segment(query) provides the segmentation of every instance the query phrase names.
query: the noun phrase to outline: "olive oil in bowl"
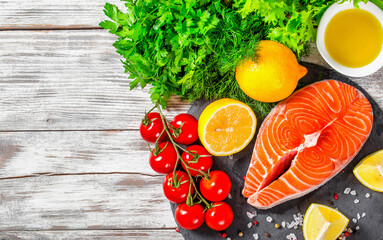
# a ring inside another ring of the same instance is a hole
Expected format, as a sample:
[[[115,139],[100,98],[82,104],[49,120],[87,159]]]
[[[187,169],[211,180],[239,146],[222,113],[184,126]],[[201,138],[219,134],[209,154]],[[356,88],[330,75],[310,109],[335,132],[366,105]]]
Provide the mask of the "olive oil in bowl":
[[[330,20],[325,31],[324,38],[324,43],[328,53],[334,61],[346,67],[353,68],[359,68],[367,65],[374,61],[382,50],[383,44],[383,29],[378,19],[368,11],[361,9],[348,9],[339,12]]]

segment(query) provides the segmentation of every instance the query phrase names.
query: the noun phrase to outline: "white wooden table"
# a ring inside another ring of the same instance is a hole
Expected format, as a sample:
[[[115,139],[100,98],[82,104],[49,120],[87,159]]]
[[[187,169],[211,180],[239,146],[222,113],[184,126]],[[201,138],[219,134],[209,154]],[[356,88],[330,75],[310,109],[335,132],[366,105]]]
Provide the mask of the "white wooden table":
[[[112,45],[116,38],[97,26],[105,18],[102,11],[105,0],[36,0],[32,1],[18,0],[0,0],[0,239],[182,239],[181,235],[174,230],[176,226],[171,213],[169,203],[162,194],[162,176],[154,173],[149,166],[147,144],[140,138],[138,127],[145,110],[152,106],[146,89],[129,91],[128,78]],[[379,105],[383,107],[383,69],[371,76],[355,80],[371,94]],[[190,105],[173,97],[165,114],[170,118],[182,112],[186,112]],[[312,55],[303,60],[325,65],[313,45]],[[123,3],[116,0],[109,0],[114,3],[123,8]]]

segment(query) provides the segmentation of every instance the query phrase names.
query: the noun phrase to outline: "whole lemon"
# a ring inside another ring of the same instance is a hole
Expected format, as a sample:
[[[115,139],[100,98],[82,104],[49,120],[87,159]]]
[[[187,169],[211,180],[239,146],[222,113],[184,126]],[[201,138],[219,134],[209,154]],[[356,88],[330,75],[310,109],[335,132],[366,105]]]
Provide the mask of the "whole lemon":
[[[297,60],[293,52],[288,48],[282,44],[272,41],[264,40],[260,42],[257,54],[257,61],[255,62],[250,59],[245,59],[237,65],[236,70],[235,77],[242,91],[250,97],[261,102],[276,102],[285,99],[293,92],[296,87],[298,82],[307,72],[306,68],[298,64]]]

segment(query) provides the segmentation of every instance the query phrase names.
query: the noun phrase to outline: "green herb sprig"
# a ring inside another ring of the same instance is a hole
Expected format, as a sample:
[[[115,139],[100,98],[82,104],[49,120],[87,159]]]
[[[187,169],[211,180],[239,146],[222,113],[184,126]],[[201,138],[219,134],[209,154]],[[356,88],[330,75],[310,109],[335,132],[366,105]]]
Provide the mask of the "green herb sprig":
[[[143,88],[147,85],[151,85],[150,94],[153,102],[159,102],[164,108],[167,101],[172,94],[179,95],[184,99],[191,101],[201,98],[206,99],[217,99],[225,97],[230,97],[245,102],[258,112],[264,115],[272,108],[273,104],[260,103],[249,98],[239,88],[234,77],[236,64],[243,58],[256,58],[256,49],[258,42],[266,37],[268,30],[268,26],[254,14],[249,14],[244,19],[229,2],[225,3],[218,0],[207,0],[203,1],[191,0],[160,1],[144,0],[126,0],[126,12],[122,12],[114,4],[106,3],[104,13],[111,19],[100,22],[100,26],[119,36],[114,45],[119,53],[124,57],[123,63],[126,71],[130,73],[131,82],[130,86],[131,90],[139,85]]]
[[[111,19],[100,23],[101,27],[118,36],[118,40],[113,44],[117,51],[124,58],[122,62],[131,79],[130,86],[131,90],[139,86],[143,88],[150,84],[150,96],[153,102],[159,102],[164,109],[171,95],[178,95],[184,100],[193,101],[200,98],[210,100],[228,97],[239,100],[247,104],[259,115],[264,116],[272,109],[274,103],[262,103],[254,100],[245,95],[239,87],[235,79],[235,68],[238,62],[249,57],[256,61],[256,52],[259,41],[263,39],[270,39],[281,43],[289,47],[299,57],[307,53],[309,43],[315,40],[316,29],[324,12],[335,0],[291,0],[285,1],[271,0],[135,0],[125,0],[126,12],[121,11],[114,4],[106,3],[104,10],[105,15]],[[372,0],[382,8],[382,0]],[[355,0],[354,4],[361,2],[367,2],[367,0]]]
[[[316,40],[316,30],[322,16],[327,8],[335,2],[343,3],[350,0],[343,0],[339,2],[338,0],[290,0],[286,1],[272,0],[236,0],[235,6],[238,8],[241,15],[245,18],[250,14],[257,14],[270,28],[267,37],[268,39],[282,43],[288,47],[300,57],[307,52],[307,44]],[[378,7],[383,8],[383,0],[372,0]],[[358,8],[358,4],[361,2],[367,3],[369,0],[353,0],[354,6]]]

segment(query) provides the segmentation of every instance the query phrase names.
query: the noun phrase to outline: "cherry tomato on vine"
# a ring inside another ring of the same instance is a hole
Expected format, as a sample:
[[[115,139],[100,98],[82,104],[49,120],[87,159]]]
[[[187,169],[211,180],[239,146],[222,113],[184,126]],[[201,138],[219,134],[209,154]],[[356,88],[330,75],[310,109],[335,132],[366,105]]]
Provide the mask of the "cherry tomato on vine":
[[[214,230],[218,231],[222,231],[228,228],[231,224],[233,220],[233,213],[232,209],[228,203],[224,202],[214,202],[211,208],[206,211],[205,221],[208,227]]]
[[[170,131],[174,140],[178,143],[180,144],[189,145],[196,141],[198,138],[198,123],[197,119],[193,116],[189,114],[184,113],[178,115],[174,117],[170,124],[173,127],[170,127]]]
[[[209,179],[203,178],[200,182],[200,189],[201,193],[207,200],[215,202],[221,201],[227,197],[230,192],[231,188],[231,181],[227,174],[222,171],[214,171],[210,172],[210,177]]]
[[[177,161],[177,155],[176,151],[174,147],[171,143],[167,142],[162,142],[164,143],[161,143],[153,149],[152,150],[149,156],[149,163],[152,169],[156,172],[162,174],[166,174],[173,171]]]
[[[205,213],[204,209],[201,204],[195,204],[191,206],[189,206],[185,203],[178,205],[175,211],[175,218],[178,224],[183,228],[189,230],[194,230],[200,227],[203,223],[205,219]]]
[[[182,166],[186,171],[186,165],[191,168],[195,169],[200,170],[207,173],[210,168],[211,168],[213,163],[213,159],[209,152],[203,147],[199,145],[192,145],[185,149],[192,153],[195,154],[194,158],[193,155],[192,155],[187,152],[183,152],[182,157],[182,158],[185,162],[186,163],[182,162]],[[190,169],[189,170],[190,174],[193,176],[202,175],[200,172]]]
[[[164,141],[167,136],[166,132],[165,132],[161,135],[162,132],[164,128],[163,122],[162,122],[160,113],[154,112],[149,112],[142,120],[140,126],[140,133],[143,139],[148,142],[156,142],[157,138],[161,138],[157,141],[160,142]]]
[[[186,173],[182,171],[175,171],[175,175],[173,177],[173,172],[170,173],[165,176],[163,183],[163,190],[166,197],[169,201],[176,203],[181,203],[186,202],[189,191],[189,187],[191,186],[191,190],[190,194],[192,195],[194,193],[194,189],[192,185],[190,185],[190,179],[187,173]]]

